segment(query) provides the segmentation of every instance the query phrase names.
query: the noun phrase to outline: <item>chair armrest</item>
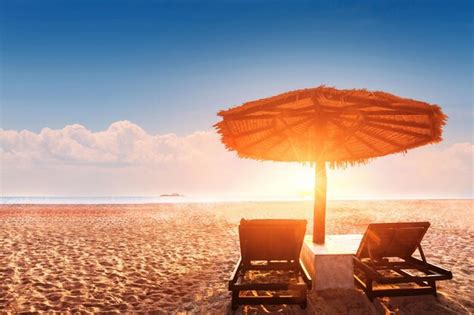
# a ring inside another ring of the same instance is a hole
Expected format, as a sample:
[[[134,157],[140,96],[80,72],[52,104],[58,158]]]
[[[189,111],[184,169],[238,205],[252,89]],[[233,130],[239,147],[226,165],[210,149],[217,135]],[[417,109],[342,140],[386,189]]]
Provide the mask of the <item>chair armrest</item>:
[[[312,280],[307,270],[301,260],[300,258],[299,262],[299,266],[302,274],[303,279],[307,285],[310,290],[312,287]]]
[[[235,283],[236,282],[239,275],[239,271],[241,267],[242,262],[242,258],[240,256],[239,259],[234,269],[228,282],[228,286],[229,290],[232,290],[232,288]]]
[[[414,257],[410,257],[405,259],[407,260],[405,261],[409,262],[422,266],[428,269],[444,275],[448,278],[446,279],[452,279],[452,272],[440,266],[439,266],[425,262]]]

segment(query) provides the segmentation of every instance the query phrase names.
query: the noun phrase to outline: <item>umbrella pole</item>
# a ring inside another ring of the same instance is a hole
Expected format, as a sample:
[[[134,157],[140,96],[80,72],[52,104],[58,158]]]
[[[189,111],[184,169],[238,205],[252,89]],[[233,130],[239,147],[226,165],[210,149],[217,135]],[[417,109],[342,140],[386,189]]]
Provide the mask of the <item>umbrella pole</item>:
[[[315,191],[314,202],[313,225],[313,243],[320,244],[324,244],[325,240],[325,224],[326,202],[326,188],[327,184],[326,169],[325,161],[317,161],[315,164]]]

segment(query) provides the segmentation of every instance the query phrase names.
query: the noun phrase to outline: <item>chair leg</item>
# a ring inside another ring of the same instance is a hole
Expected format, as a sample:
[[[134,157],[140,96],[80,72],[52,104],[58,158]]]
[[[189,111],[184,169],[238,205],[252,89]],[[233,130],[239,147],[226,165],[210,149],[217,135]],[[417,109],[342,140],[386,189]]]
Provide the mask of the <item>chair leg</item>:
[[[232,310],[237,310],[237,309],[239,305],[238,306],[239,291],[234,289],[232,292],[232,299],[231,306]]]
[[[302,309],[306,309],[307,307],[307,302],[305,299],[302,303],[301,301],[300,308]]]
[[[437,297],[437,295],[436,282],[434,281],[430,281],[428,282],[432,289],[432,292],[433,296]]]
[[[373,291],[373,280],[369,278],[366,278],[366,292],[367,296],[372,303],[374,298]]]
[[[307,291],[308,290],[304,289],[300,291],[301,299],[302,299],[300,304],[299,304],[301,308],[302,309],[306,309],[307,305]]]

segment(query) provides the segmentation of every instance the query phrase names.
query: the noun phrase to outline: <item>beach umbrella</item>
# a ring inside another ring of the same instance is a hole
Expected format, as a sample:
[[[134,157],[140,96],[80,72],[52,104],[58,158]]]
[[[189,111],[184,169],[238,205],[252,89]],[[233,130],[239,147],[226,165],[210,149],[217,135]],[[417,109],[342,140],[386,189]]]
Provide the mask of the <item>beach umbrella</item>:
[[[261,160],[284,161],[308,163],[315,166],[315,188],[313,242],[323,245],[325,238],[326,186],[326,164],[334,168],[366,163],[373,158],[399,152],[405,152],[409,149],[441,141],[442,130],[447,118],[438,106],[377,91],[373,92],[361,89],[343,90],[322,86],[314,88],[297,90],[250,102],[217,113],[223,119],[215,125],[227,149],[236,151],[240,157]]]

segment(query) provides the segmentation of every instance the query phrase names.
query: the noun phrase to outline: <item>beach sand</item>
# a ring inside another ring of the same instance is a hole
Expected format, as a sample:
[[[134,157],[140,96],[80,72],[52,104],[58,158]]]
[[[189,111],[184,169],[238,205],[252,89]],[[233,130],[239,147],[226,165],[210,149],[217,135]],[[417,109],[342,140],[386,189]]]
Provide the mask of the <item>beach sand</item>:
[[[158,314],[171,313],[195,313],[224,314],[230,312],[230,295],[227,289],[227,280],[239,256],[239,249],[237,228],[240,218],[307,218],[309,233],[312,229],[311,222],[312,202],[242,203],[112,205],[0,205],[0,313],[59,311],[74,313],[147,311]],[[473,297],[474,259],[473,201],[469,200],[445,201],[328,201],[327,234],[362,233],[369,222],[430,221],[432,225],[422,243],[428,260],[452,270],[454,280],[438,282],[440,295],[437,300],[431,296],[377,299],[373,304],[358,290],[329,290],[309,295],[307,313],[330,314],[382,314],[386,313],[413,314],[467,314],[474,311]],[[245,306],[236,312],[248,314],[275,312],[294,314],[305,314],[296,306]]]

